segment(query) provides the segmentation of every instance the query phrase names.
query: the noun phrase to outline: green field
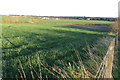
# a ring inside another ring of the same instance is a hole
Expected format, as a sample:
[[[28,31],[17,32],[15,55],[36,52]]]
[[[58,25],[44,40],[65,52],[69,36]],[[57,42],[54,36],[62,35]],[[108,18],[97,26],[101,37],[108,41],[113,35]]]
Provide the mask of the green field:
[[[114,23],[115,22],[107,21],[99,21],[95,20],[97,21],[93,20],[94,21],[90,20],[92,21],[86,20],[51,20],[47,19],[49,20],[43,19],[32,19],[28,17],[24,18],[20,17],[19,18],[15,17],[11,17],[5,16],[1,19],[4,20],[2,21],[7,20],[17,21],[26,22],[30,21],[35,22],[42,22],[55,23],[67,23],[80,24],[97,24],[106,25],[104,24],[110,25]]]
[[[95,30],[77,27],[75,27],[74,25],[70,25],[50,24],[40,24],[20,23],[3,23],[2,26],[3,37],[2,38],[2,50],[3,56],[2,54],[3,62],[3,77],[8,78],[13,78],[17,75],[18,76],[20,75],[18,71],[18,69],[22,70],[21,69],[19,65],[19,60],[20,60],[27,76],[27,77],[31,77],[31,75],[29,67],[28,67],[30,63],[32,64],[38,73],[40,72],[38,68],[36,68],[40,65],[45,65],[47,64],[51,66],[56,65],[62,66],[60,65],[62,65],[60,61],[62,61],[66,63],[66,64],[70,62],[76,61],[77,63],[76,53],[73,48],[74,48],[79,52],[82,59],[85,64],[90,63],[91,63],[89,59],[86,56],[87,45],[94,45],[102,38],[107,37],[111,37],[112,35],[111,33],[104,31]],[[27,21],[31,20],[36,22],[36,21],[40,22],[59,23],[67,23],[86,24],[109,24],[107,25],[113,24],[113,22],[105,21],[95,21],[75,20],[49,20],[35,19],[23,18],[3,17],[3,20],[7,20]],[[48,75],[49,77],[49,73],[47,73],[47,71],[42,70],[42,76]],[[104,48],[102,47],[104,46],[100,47],[98,48],[100,49]],[[106,52],[105,49],[104,50],[100,52]]]

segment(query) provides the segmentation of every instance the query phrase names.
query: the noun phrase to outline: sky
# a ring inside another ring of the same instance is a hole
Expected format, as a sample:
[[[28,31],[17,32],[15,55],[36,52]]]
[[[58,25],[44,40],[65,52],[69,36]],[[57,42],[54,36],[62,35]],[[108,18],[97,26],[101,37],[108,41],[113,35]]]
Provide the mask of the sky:
[[[28,15],[45,16],[81,16],[98,17],[118,17],[118,1],[120,1],[120,0],[2,0],[0,3],[0,15],[7,15],[11,14],[18,15]]]

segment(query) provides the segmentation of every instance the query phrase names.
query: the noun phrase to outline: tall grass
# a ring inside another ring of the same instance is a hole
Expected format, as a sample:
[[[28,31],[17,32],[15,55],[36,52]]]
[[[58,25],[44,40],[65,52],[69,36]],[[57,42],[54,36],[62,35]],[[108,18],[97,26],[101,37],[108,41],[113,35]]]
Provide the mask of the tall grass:
[[[112,32],[117,33],[119,29],[118,25],[118,21],[114,21],[116,22],[112,25]]]
[[[114,62],[113,69],[113,77],[116,78],[120,78],[120,74],[119,76],[120,72],[120,65],[119,61],[120,57],[119,53],[120,51],[120,40],[119,42],[120,38],[120,19],[119,19],[115,22],[116,23],[112,25],[112,32],[116,34],[116,38],[117,42],[116,40],[115,54]]]
[[[87,54],[83,54],[87,57],[84,57],[89,60],[85,62],[82,57],[84,56],[80,56],[81,53],[76,49],[75,49],[74,45],[70,45],[74,48],[72,48],[75,52],[76,57],[76,61],[69,62],[67,63],[62,60],[58,61],[60,62],[58,63],[62,65],[53,64],[55,65],[51,66],[46,63],[46,65],[44,64],[40,64],[36,67],[33,67],[35,66],[31,65],[31,62],[29,58],[29,64],[28,69],[29,67],[29,72],[31,76],[32,79],[37,79],[35,78],[41,79],[48,78],[67,79],[76,79],[80,78],[78,79],[90,78],[94,78],[97,71],[99,67],[101,62],[102,62],[104,56],[106,55],[107,49],[109,45],[110,41],[112,38],[105,37],[99,40],[98,41],[95,45],[89,46],[88,44],[86,51],[85,49],[86,53]],[[23,78],[26,79],[31,77],[29,77],[24,74],[26,74],[22,66],[22,64],[20,60],[19,63],[20,68],[18,69],[19,75],[16,75],[18,79],[19,78]],[[41,57],[37,56],[38,60],[38,62],[40,62],[40,58]],[[46,75],[43,73],[47,73]],[[72,55],[71,57],[73,57]],[[36,69],[37,68],[39,69]]]

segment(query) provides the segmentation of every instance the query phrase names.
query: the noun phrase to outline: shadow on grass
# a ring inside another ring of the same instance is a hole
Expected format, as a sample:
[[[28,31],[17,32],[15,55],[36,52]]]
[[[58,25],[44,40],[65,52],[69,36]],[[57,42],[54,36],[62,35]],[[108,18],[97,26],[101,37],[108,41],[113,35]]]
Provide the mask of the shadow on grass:
[[[94,45],[98,39],[104,37],[104,36],[108,36],[107,33],[99,34],[91,34],[83,32],[71,31],[62,30],[48,29],[39,29],[42,30],[47,30],[48,32],[48,33],[42,34],[34,32],[25,32],[30,35],[25,36],[23,36],[27,38],[26,39],[30,45],[29,44],[26,48],[20,49],[22,50],[18,53],[16,53],[16,50],[15,53],[18,54],[17,56],[14,55],[9,58],[16,58],[24,55],[25,56],[31,55],[33,53],[34,53],[41,50],[44,51],[48,51],[49,53],[52,49],[52,51],[55,50],[66,52],[65,55],[60,56],[63,57],[68,54],[67,49],[68,51],[71,43],[76,49],[77,49],[81,52],[85,52],[81,49],[86,48],[87,44],[92,45]],[[103,31],[98,31],[82,28],[75,27],[70,25],[71,26],[62,26],[63,29],[63,27],[66,28],[71,28],[83,30],[90,31],[101,32]],[[17,47],[12,47],[14,48],[3,48],[6,49],[13,49]],[[20,44],[20,46],[16,48],[20,48],[21,46],[22,45],[26,46],[23,44]],[[40,37],[43,37],[44,39],[43,41]],[[56,27],[62,27],[60,26],[53,26]],[[49,34],[49,32],[53,32],[51,33]],[[26,54],[28,53],[32,53],[30,54]],[[10,59],[8,58],[6,57],[6,59]],[[48,61],[50,60],[45,60]],[[14,51],[12,52],[14,53]],[[37,36],[39,37],[36,37]]]
[[[93,29],[87,28],[83,27],[85,28],[81,27],[77,27],[73,25],[68,25],[70,26],[53,26],[55,27],[68,28],[77,29],[81,29],[89,31],[93,31],[102,32],[111,32],[108,30],[103,30]],[[105,26],[108,27],[110,26]],[[94,27],[94,26],[93,25],[93,27]]]
[[[42,60],[48,64],[48,65],[53,66],[55,64],[59,65],[60,64],[59,61],[61,60],[67,63],[69,62],[76,61],[77,61],[76,54],[75,56],[75,51],[72,49],[74,48],[80,52],[80,56],[82,56],[83,61],[86,61],[87,63],[87,58],[83,49],[87,49],[87,45],[94,45],[97,41],[99,39],[105,36],[110,36],[105,33],[101,34],[91,34],[83,32],[72,31],[55,29],[39,29],[42,30],[46,30],[48,33],[41,34],[37,32],[25,32],[30,35],[24,36],[28,44],[29,45],[25,45],[23,44],[24,47],[20,46],[22,47],[17,48],[17,49],[13,47],[13,50],[12,48],[8,50],[3,49],[3,50],[5,53],[3,54],[10,53],[9,55],[3,56],[3,60],[5,60],[7,64],[5,67],[6,68],[12,68],[9,71],[15,70],[17,73],[17,67],[13,67],[7,66],[9,63],[9,65],[13,65],[12,64],[8,62],[11,61],[14,59],[19,59],[20,57],[24,57],[20,60],[26,65],[26,62],[28,62],[28,60],[29,59],[25,58],[31,56],[36,58],[39,56],[35,57],[36,53],[43,56],[44,58],[44,60]],[[63,28],[72,28],[76,29],[90,31],[101,32],[103,31],[98,31],[92,30],[81,28],[70,26],[63,26],[61,27]],[[10,74],[8,73],[5,75],[10,76]],[[62,26],[55,26],[53,27],[60,27]],[[18,62],[13,63],[17,65]],[[41,52],[41,53],[39,52],[40,50]],[[20,45],[22,45],[21,43]],[[13,75],[15,75],[14,73]],[[26,60],[23,60],[24,59]],[[37,63],[36,64],[37,66]]]

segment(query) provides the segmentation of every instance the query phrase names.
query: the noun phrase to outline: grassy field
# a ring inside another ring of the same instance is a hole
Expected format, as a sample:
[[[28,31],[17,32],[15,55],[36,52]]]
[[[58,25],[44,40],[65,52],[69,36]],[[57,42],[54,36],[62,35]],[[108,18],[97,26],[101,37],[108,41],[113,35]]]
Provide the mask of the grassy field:
[[[21,70],[21,68],[19,64],[19,60],[21,61],[22,65],[23,68],[27,77],[31,77],[30,72],[29,66],[30,64],[35,68],[38,73],[41,72],[38,68],[39,65],[45,65],[47,64],[51,66],[56,65],[62,66],[61,60],[62,61],[65,63],[67,63],[75,61],[77,62],[76,53],[74,49],[74,48],[78,51],[81,58],[86,65],[89,63],[91,63],[89,59],[86,56],[86,50],[88,49],[87,46],[90,45],[90,46],[94,45],[102,38],[106,37],[110,37],[113,35],[110,33],[105,31],[93,30],[84,28],[76,27],[74,25],[70,25],[50,24],[39,24],[21,23],[3,23],[2,26],[3,38],[2,36],[3,44],[2,42],[3,58],[3,77],[8,78],[13,78],[17,75],[18,76],[20,76],[19,70]],[[3,17],[3,20],[22,21],[28,21],[30,20],[40,22],[59,23],[68,23],[87,24],[113,24],[113,22],[103,21],[95,21],[75,20],[47,20],[37,19],[21,18],[7,17]],[[51,76],[47,71],[43,70],[42,71],[42,76],[45,77],[45,75]],[[103,50],[104,51],[100,50],[105,48],[102,45],[102,49],[101,47],[99,47],[100,51],[100,53],[104,53],[107,51]],[[104,55],[101,54],[102,58]]]
[[[7,21],[5,20],[10,21],[14,21],[27,22],[31,21],[34,22],[42,22],[55,23],[67,23],[80,24],[97,24],[106,25],[110,25],[114,23],[115,22],[105,21],[99,21],[95,20],[97,21],[93,20],[94,21],[90,20],[92,21],[86,20],[66,20],[68,19],[64,20],[51,20],[47,19],[49,20],[45,19],[32,19],[28,17],[24,18],[20,17],[13,17],[9,16],[8,18],[8,16],[4,16],[2,19],[3,21]],[[34,17],[33,16],[33,18],[34,18]]]

